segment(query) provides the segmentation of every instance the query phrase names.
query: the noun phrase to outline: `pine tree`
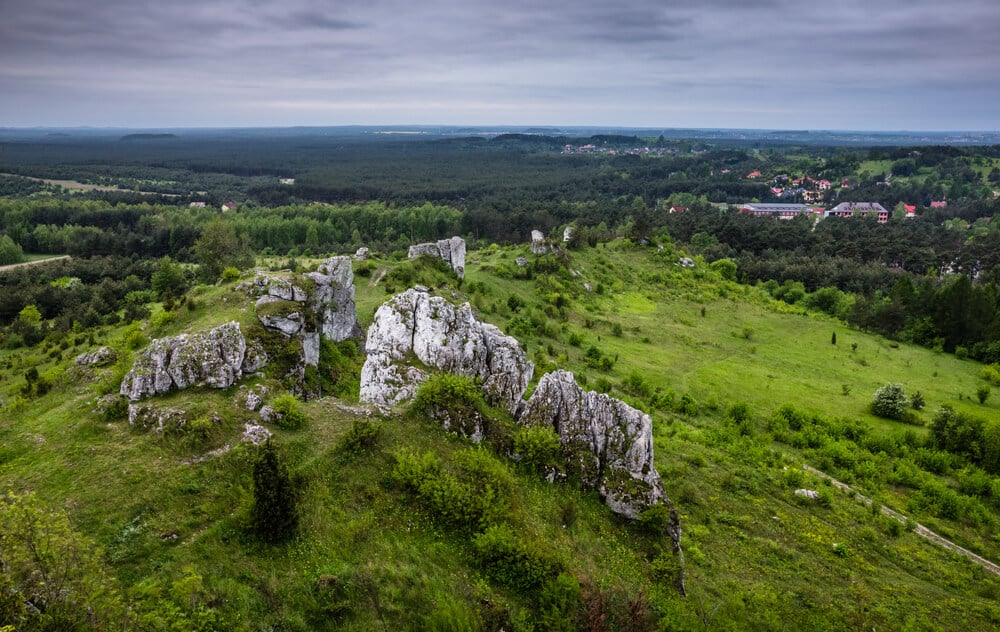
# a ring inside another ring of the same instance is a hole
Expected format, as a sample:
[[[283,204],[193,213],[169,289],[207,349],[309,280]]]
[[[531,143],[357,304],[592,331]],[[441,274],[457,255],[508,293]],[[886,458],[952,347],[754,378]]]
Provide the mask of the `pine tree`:
[[[258,537],[267,542],[278,543],[289,539],[294,536],[298,524],[297,501],[297,488],[277,450],[269,439],[263,447],[253,469],[253,504],[251,512],[252,526]]]

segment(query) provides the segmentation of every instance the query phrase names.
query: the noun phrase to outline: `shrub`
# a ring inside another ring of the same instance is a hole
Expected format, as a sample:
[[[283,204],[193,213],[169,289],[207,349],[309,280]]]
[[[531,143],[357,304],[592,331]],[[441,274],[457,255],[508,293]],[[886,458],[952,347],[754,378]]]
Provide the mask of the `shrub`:
[[[521,458],[521,462],[532,469],[539,470],[543,468],[556,466],[560,453],[561,446],[559,436],[553,429],[546,426],[534,425],[519,428],[515,433],[513,439],[514,450]]]
[[[993,385],[1000,386],[1000,364],[996,363],[982,367],[982,377]]]
[[[238,280],[240,276],[240,272],[238,268],[229,266],[223,269],[220,276],[220,280],[224,283],[229,283]]]
[[[267,542],[276,543],[290,539],[294,535],[298,525],[297,498],[298,492],[285,464],[270,438],[261,449],[253,470],[253,504],[251,510],[251,521],[253,530],[259,538]]]
[[[893,383],[888,383],[878,389],[874,395],[871,406],[871,410],[874,415],[888,419],[903,420],[906,415],[906,410],[908,403],[903,387],[899,384]]]
[[[396,453],[396,465],[393,472],[395,480],[414,493],[420,502],[438,518],[451,527],[458,529],[481,529],[500,522],[509,511],[509,497],[512,484],[504,468],[482,450],[467,450],[455,454],[464,481],[445,470],[439,458],[432,451],[419,454],[405,450]]]
[[[279,413],[276,423],[279,427],[287,429],[297,429],[304,425],[307,418],[301,408],[300,402],[291,394],[284,394],[275,398],[271,403],[272,408]]]
[[[508,525],[494,525],[474,537],[472,542],[477,560],[487,575],[499,584],[515,590],[527,591],[536,589],[548,580],[555,577],[561,569],[561,564],[546,555],[536,547],[523,542]]]
[[[911,395],[910,400],[910,406],[915,410],[922,410],[925,406],[925,401],[923,396],[918,390]]]
[[[991,392],[990,386],[985,385],[979,385],[976,392],[977,398],[980,404],[984,404],[988,398]]]
[[[380,427],[376,424],[368,420],[354,420],[351,427],[340,441],[339,446],[342,451],[347,453],[356,455],[363,454],[369,454],[373,452],[381,433]]]

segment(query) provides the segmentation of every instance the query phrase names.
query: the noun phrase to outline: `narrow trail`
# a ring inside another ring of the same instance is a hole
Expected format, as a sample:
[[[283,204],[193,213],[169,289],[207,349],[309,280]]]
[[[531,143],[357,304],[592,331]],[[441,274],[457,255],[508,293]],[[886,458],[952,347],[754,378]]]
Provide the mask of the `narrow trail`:
[[[388,272],[388,268],[381,268],[371,279],[369,283],[369,287],[374,287],[385,277]]]
[[[0,266],[0,272],[10,270],[16,268],[37,265],[70,258],[70,255],[64,255],[55,257],[19,263]]]
[[[946,539],[922,525],[918,523],[914,529],[914,533],[946,549],[963,556],[996,575],[1000,575],[1000,566]],[[803,465],[803,470],[829,481],[837,488],[851,493],[857,499],[862,501],[865,505],[870,507],[873,501],[858,492],[848,485],[835,479],[827,474],[808,465]],[[906,525],[908,519],[902,514],[882,505],[881,513]]]

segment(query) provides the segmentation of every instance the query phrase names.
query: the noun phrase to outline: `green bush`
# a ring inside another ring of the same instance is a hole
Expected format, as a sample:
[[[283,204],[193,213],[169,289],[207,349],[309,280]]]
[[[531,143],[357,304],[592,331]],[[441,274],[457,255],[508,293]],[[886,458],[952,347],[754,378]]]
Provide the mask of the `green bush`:
[[[284,394],[275,398],[271,403],[272,408],[279,414],[276,423],[279,427],[287,429],[297,429],[303,426],[307,418],[304,412],[302,411],[300,402],[291,394]]]
[[[298,525],[298,490],[283,460],[272,442],[268,440],[261,449],[253,470],[253,503],[250,511],[252,528],[258,537],[267,542],[275,543],[287,540],[294,536]]]
[[[415,408],[420,412],[426,414],[433,414],[438,411],[445,410],[454,413],[471,413],[480,411],[485,404],[482,393],[473,378],[449,373],[441,373],[430,376],[418,389],[414,401]]]
[[[874,415],[888,419],[899,420],[904,420],[907,412],[908,401],[902,386],[895,383],[888,383],[878,389],[874,395],[871,405],[871,410]]]
[[[514,452],[521,456],[521,462],[530,468],[537,471],[547,467],[555,467],[558,463],[561,447],[559,436],[551,427],[534,425],[521,427],[514,433],[513,442]]]
[[[1000,386],[1000,364],[994,363],[983,367],[982,372],[982,378],[996,386]]]
[[[472,543],[477,560],[487,576],[499,584],[514,590],[525,591],[535,590],[545,582],[555,577],[562,569],[559,562],[545,554],[538,548],[522,541],[509,525],[493,525],[474,537]]]
[[[452,528],[478,530],[500,522],[509,512],[512,483],[504,467],[480,448],[457,452],[455,458],[462,479],[445,470],[439,458],[431,452],[419,454],[406,450],[395,453],[396,465],[393,472],[394,479],[415,495],[420,502],[436,517]]]
[[[381,429],[377,424],[367,420],[354,420],[351,427],[339,442],[339,447],[343,452],[355,455],[366,454],[372,453],[379,439],[381,433]]]
[[[238,280],[240,276],[240,272],[238,268],[230,266],[223,269],[220,276],[220,280],[224,283],[229,283]]]

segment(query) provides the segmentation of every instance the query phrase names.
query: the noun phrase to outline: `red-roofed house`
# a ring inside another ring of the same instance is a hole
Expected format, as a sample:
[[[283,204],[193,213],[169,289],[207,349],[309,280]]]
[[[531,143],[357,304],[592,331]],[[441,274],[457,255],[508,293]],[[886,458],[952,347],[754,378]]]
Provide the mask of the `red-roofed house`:
[[[668,213],[682,213],[687,211],[687,207],[683,206],[678,206],[674,205],[676,206],[671,206],[668,211]]]
[[[843,178],[840,184],[841,188],[849,188],[850,186],[850,180],[847,178]]]
[[[762,176],[762,172],[756,170],[746,175],[746,179],[754,179],[758,178]]]
[[[832,187],[832,183],[825,179],[820,179],[817,183],[819,190],[828,190]]]
[[[931,201],[930,206],[932,208],[946,208],[947,206],[947,201]]]

